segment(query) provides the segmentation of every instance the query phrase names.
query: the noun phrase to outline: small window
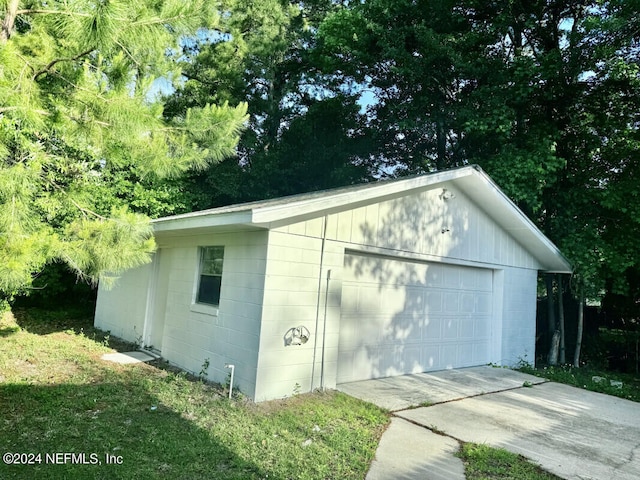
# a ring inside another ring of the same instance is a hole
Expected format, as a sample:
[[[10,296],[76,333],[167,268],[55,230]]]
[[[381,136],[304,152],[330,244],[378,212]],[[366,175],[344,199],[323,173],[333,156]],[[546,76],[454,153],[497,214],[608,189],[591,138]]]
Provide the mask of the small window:
[[[218,305],[220,301],[221,285],[223,267],[224,247],[220,246],[213,246],[209,247],[200,247],[200,271],[198,288],[196,302],[211,305]]]

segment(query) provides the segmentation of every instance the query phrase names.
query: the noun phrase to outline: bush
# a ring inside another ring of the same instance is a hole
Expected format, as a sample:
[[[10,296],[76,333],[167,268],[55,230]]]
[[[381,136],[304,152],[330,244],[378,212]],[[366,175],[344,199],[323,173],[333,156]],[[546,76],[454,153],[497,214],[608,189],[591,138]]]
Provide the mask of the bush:
[[[85,283],[79,282],[77,278],[64,264],[54,263],[46,266],[33,282],[33,286],[24,292],[17,294],[11,299],[7,299],[7,303],[20,307],[61,308],[71,306],[88,306],[94,304],[97,294],[96,289]]]

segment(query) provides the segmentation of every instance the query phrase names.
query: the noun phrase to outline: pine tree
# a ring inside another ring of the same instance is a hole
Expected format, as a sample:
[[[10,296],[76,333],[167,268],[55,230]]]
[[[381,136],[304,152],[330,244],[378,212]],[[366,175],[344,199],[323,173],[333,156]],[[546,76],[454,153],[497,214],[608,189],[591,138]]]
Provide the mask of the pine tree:
[[[108,188],[109,169],[131,170],[137,176],[148,180],[176,176],[190,169],[202,169],[233,153],[246,115],[246,105],[207,105],[187,110],[183,115],[166,118],[157,93],[157,82],[181,78],[174,57],[182,40],[204,28],[214,29],[219,15],[214,4],[205,0],[74,0],[58,1],[0,0],[0,292],[7,294],[30,286],[34,275],[50,262],[65,262],[79,277],[93,282],[116,275],[122,271],[148,262],[155,246],[148,217],[131,212],[124,201],[103,202],[96,193]]]

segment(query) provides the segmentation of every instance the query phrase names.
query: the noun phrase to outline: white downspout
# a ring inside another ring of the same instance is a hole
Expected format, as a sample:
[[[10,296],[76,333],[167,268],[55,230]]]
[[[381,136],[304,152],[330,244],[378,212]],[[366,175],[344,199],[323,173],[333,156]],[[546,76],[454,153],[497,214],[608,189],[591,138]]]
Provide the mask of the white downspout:
[[[316,360],[317,356],[318,336],[318,331],[320,316],[321,301],[322,297],[321,294],[323,275],[324,255],[327,231],[328,217],[326,214],[323,221],[323,231],[320,256],[320,266],[318,280],[317,302],[314,335],[314,343],[311,378],[310,387],[310,392],[313,392],[314,386]],[[324,366],[324,337],[323,340],[322,363],[322,370]],[[321,387],[322,385],[322,377],[323,373],[321,369]]]
[[[322,342],[321,357],[321,363],[320,386],[321,390],[324,390],[324,377],[325,355],[326,329],[327,321],[327,309],[328,305],[329,285],[331,277],[331,270],[328,270],[327,273],[326,285],[325,298],[324,310],[323,327]]]

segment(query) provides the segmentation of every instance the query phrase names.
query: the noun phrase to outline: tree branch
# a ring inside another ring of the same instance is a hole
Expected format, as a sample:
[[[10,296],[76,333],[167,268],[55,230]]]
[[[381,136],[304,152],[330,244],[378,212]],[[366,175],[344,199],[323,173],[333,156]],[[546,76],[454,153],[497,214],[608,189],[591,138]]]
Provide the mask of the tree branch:
[[[93,211],[83,207],[76,202],[71,198],[68,198],[69,201],[84,214],[93,216],[103,221],[109,220],[107,218]]]
[[[55,15],[79,16],[82,17],[91,17],[92,15],[84,13],[74,12],[59,10],[32,9],[24,9],[22,10],[17,10],[16,15],[42,14]]]
[[[216,81],[207,80],[195,75],[194,75],[184,71],[180,74],[185,77],[189,80],[193,80],[203,84],[206,85],[214,86],[218,86],[220,85],[220,81],[216,80]]]
[[[0,114],[5,113],[3,112],[18,110],[24,107],[12,106],[9,106],[5,107],[0,107]],[[43,115],[47,116],[51,114],[50,113],[46,111],[37,109],[33,109],[34,112]]]
[[[128,27],[129,28],[133,27],[153,25],[162,24],[169,24],[173,21],[182,19],[187,17],[183,15],[179,15],[177,16],[169,17],[165,18],[161,18],[157,17],[148,19],[143,21],[132,22]]]
[[[68,192],[54,181],[49,179],[49,184],[59,191],[63,193],[70,202],[80,211],[85,215],[90,215],[95,217],[101,220],[109,220],[108,218],[103,216],[84,207],[79,204],[70,196]]]
[[[96,48],[92,47],[85,51],[80,53],[73,57],[69,58],[61,58],[52,60],[51,62],[42,69],[34,74],[33,80],[37,81],[39,77],[43,75],[48,73],[57,63],[64,62],[70,62],[75,61],[91,53]]]

